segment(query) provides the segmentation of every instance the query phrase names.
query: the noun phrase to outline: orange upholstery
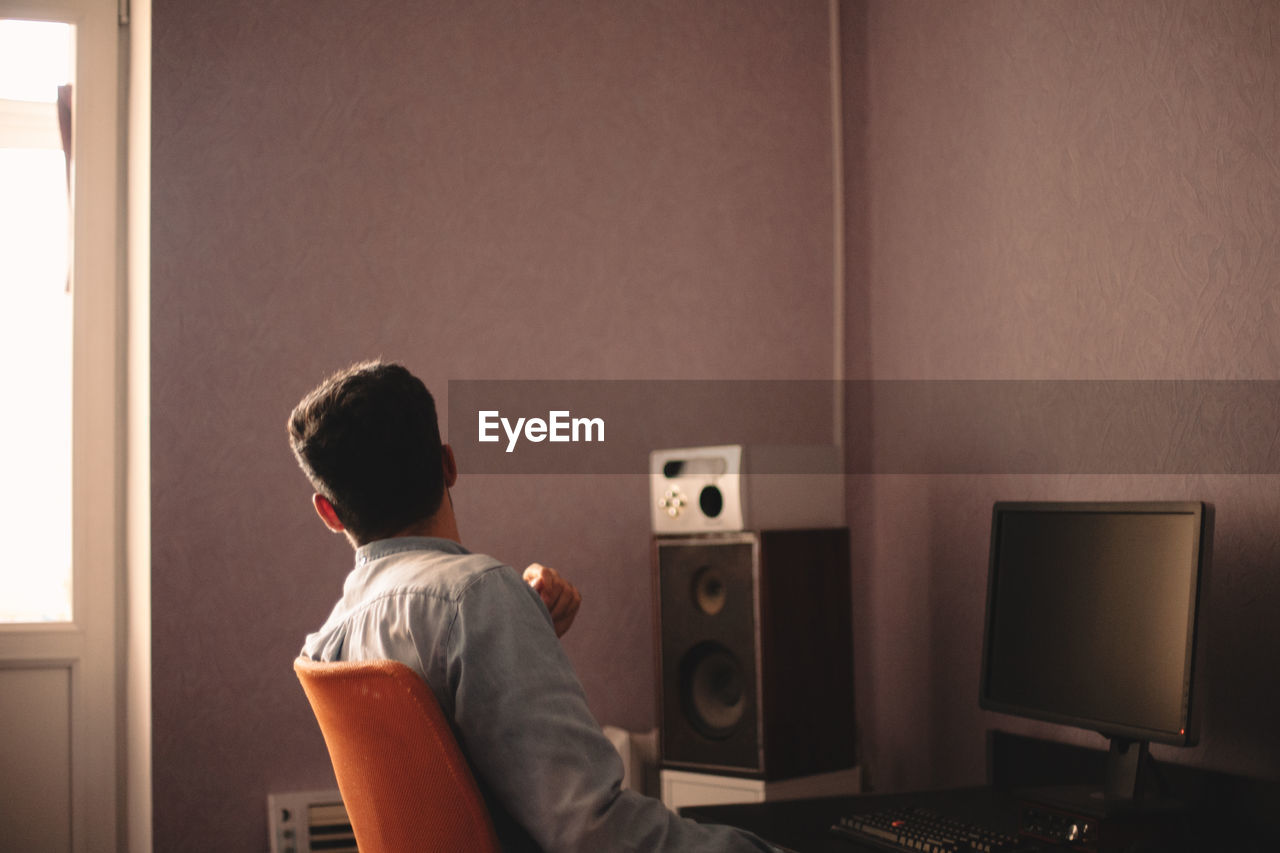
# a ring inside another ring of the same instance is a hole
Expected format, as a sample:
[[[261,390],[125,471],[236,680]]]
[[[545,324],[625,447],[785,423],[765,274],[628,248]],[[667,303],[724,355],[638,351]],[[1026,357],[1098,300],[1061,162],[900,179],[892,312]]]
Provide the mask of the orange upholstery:
[[[418,674],[399,662],[389,660],[323,663],[299,657],[293,665],[313,708],[328,747],[337,780],[361,853],[405,853],[421,851],[499,851],[489,813],[462,753],[430,689]]]

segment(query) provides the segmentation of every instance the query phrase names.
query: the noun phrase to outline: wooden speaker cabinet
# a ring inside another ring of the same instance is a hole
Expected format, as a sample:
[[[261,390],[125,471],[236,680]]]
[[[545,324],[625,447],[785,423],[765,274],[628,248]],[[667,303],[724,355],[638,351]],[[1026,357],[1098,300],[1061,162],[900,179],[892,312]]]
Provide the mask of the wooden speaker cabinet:
[[[847,529],[765,530],[710,535],[654,538],[653,547],[659,697],[660,755],[663,767],[746,776],[769,780],[816,774],[852,767],[856,764],[849,545]]]

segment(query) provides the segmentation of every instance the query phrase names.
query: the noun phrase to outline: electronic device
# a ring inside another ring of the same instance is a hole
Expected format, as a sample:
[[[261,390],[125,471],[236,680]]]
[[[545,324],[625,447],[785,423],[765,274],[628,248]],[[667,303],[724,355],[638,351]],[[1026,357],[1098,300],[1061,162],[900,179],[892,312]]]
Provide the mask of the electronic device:
[[[830,829],[837,836],[883,849],[933,853],[1008,853],[1039,848],[1016,836],[992,830],[984,825],[959,820],[917,807],[898,807],[841,817]]]
[[[1197,502],[1024,503],[1000,502],[993,509],[986,617],[979,702],[982,708],[1097,731],[1111,740],[1105,783],[1085,789],[1053,789],[1029,795],[1037,819],[1036,836],[1093,850],[1085,838],[1068,835],[1106,836],[1106,824],[1167,808],[1145,789],[1150,742],[1187,746],[1196,743],[1198,715],[1194,695],[1200,602],[1211,560],[1213,505]]]
[[[832,446],[776,446],[726,445],[651,451],[650,457],[650,486],[652,531],[656,534],[692,534],[753,529],[835,528],[844,525],[844,478],[840,475],[838,451]]]
[[[1128,853],[1133,850],[1143,851],[1188,849],[1177,843],[1177,833],[1184,826],[1176,820],[1178,810],[1173,803],[1164,802],[1161,807],[1120,808],[1102,801],[1090,803],[1076,797],[1073,802],[1060,805],[1034,800],[1024,802],[1020,814],[1019,833],[1021,837],[1089,853]],[[1050,791],[1047,799],[1053,799]]]
[[[834,772],[855,766],[850,559],[848,530],[834,529],[741,532],[713,535],[655,538],[653,563],[655,592],[661,762],[664,768],[775,780]]]

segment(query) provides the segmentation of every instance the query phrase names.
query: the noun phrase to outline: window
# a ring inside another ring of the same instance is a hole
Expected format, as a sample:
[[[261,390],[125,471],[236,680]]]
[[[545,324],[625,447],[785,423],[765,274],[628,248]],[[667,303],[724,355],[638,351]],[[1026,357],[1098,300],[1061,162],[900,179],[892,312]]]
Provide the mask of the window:
[[[123,578],[124,340],[122,141],[121,43],[128,35],[119,22],[117,0],[0,0],[0,355],[4,356],[0,416],[0,508],[6,523],[6,558],[0,565],[0,760],[6,777],[22,781],[7,788],[0,809],[0,848],[101,853],[120,849],[121,785],[118,592]]]
[[[4,488],[0,490],[0,513],[12,535],[6,539],[7,560],[0,562],[0,622],[66,622],[72,619],[71,424],[72,302],[70,264],[70,164],[59,119],[59,86],[69,122],[75,51],[74,27],[70,24],[0,19],[0,188],[0,299],[0,362],[7,367],[3,390],[6,416],[0,419],[0,446],[6,449]]]

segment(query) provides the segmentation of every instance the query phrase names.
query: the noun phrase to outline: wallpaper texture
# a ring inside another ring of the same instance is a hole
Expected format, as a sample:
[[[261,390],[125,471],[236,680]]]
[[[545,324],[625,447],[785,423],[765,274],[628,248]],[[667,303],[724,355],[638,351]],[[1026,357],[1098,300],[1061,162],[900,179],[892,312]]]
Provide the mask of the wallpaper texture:
[[[843,6],[849,233],[849,351],[850,376],[877,379],[1280,379],[1280,52],[1280,5],[1268,2],[993,2],[856,3]],[[1214,501],[1217,511],[1215,566],[1207,592],[1202,744],[1189,750],[1155,748],[1159,758],[1274,778],[1280,771],[1280,740],[1272,724],[1280,696],[1267,668],[1280,652],[1273,616],[1278,598],[1277,476],[1219,476],[1210,468],[1188,475],[933,475],[860,477],[851,484],[850,519],[862,529],[863,554],[854,566],[860,738],[873,785],[889,789],[979,782],[984,771],[983,730],[994,726],[1102,746],[1098,736],[979,712],[977,702],[991,504],[997,499],[1192,499]],[[1232,440],[1272,445],[1276,424],[1260,421]],[[1190,424],[1200,417],[1193,398],[1184,414]],[[868,421],[850,412],[851,436]],[[952,447],[921,447],[943,459]]]
[[[284,424],[292,405],[324,376],[352,361],[379,355],[406,362],[445,403],[449,379],[829,378],[832,370],[832,165],[827,10],[823,2],[511,2],[155,0],[153,27],[153,675],[156,850],[263,850],[266,793],[331,785],[327,755],[290,664],[305,636],[325,619],[352,561],[348,545],[321,527],[287,446]],[[454,499],[465,544],[521,566],[536,560],[559,568],[581,588],[585,605],[565,644],[600,722],[643,731],[654,726],[647,482],[644,477],[469,477],[465,457]]]
[[[835,359],[830,10],[823,0],[352,2],[155,0],[153,27],[152,415],[155,849],[262,850],[267,792],[329,785],[328,756],[289,665],[305,634],[325,618],[351,560],[348,546],[322,529],[285,443],[284,420],[295,401],[327,372],[375,354],[407,362],[443,400],[449,379],[828,379]],[[843,370],[855,379],[1280,379],[1276,276],[1280,265],[1280,6],[1270,2],[862,1],[839,2],[844,194]],[[1266,476],[1102,474],[1065,476],[860,475],[850,478],[859,739],[869,782],[881,790],[981,781],[983,730],[996,726],[1096,744],[1097,737],[978,711],[976,690],[991,501],[998,499],[1206,499],[1219,509],[1201,747],[1159,756],[1229,771],[1280,775],[1276,679],[1280,480]],[[644,477],[468,476],[454,493],[465,543],[520,565],[537,559],[563,569],[584,591],[583,613],[565,642],[600,722],[645,730],[654,724],[646,486]],[[867,412],[849,410],[849,435],[863,436]]]

